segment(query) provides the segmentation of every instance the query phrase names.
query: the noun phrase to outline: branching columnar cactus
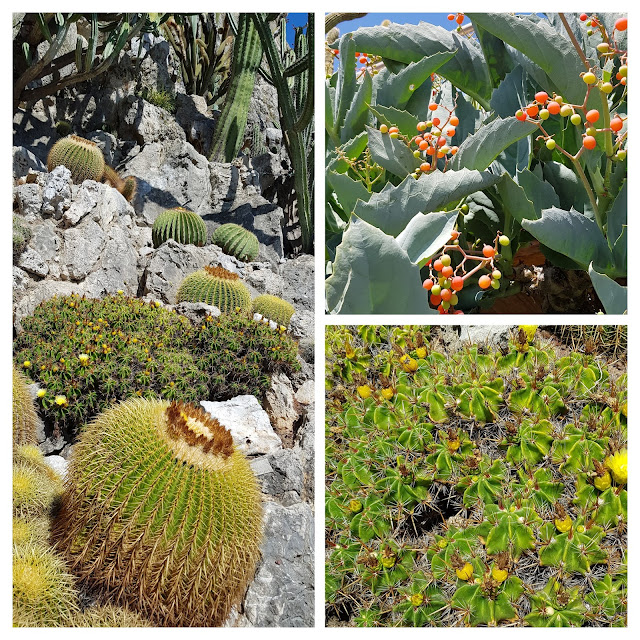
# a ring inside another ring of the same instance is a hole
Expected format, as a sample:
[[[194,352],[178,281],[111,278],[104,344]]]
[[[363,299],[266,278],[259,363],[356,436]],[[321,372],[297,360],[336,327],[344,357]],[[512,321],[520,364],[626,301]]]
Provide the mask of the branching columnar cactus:
[[[177,207],[165,211],[155,219],[152,229],[152,237],[154,248],[158,248],[163,243],[169,239],[173,239],[180,244],[193,244],[197,246],[202,246],[206,244],[207,236],[207,231],[205,223],[198,214],[181,207]]]
[[[63,559],[44,545],[26,544],[13,546],[13,624],[17,627],[63,627],[69,625],[73,616],[78,610],[78,595],[75,589],[73,576],[68,574]]]
[[[253,312],[258,313],[267,318],[274,321],[282,326],[287,327],[295,311],[294,307],[288,302],[278,297],[267,294],[264,294],[257,297],[253,300]]]
[[[251,297],[248,289],[240,280],[238,275],[228,271],[221,267],[213,267],[207,266],[201,270],[188,275],[182,282],[177,293],[177,302],[203,302],[209,305],[217,306],[223,312],[239,309],[250,309],[251,303]]]
[[[104,157],[99,147],[93,142],[75,135],[71,135],[57,141],[50,150],[47,162],[48,171],[52,171],[56,166],[63,165],[69,169],[74,183],[79,184],[88,179],[98,181],[102,179],[105,169]]]
[[[511,346],[493,354],[486,346],[471,345],[439,351],[443,334],[425,327],[337,326],[327,328],[326,469],[327,615],[357,626],[625,626],[627,609],[627,461],[626,376],[619,373],[620,352],[615,360],[576,352],[560,358],[555,341],[543,346],[531,326],[514,333]]]
[[[53,539],[81,581],[109,596],[110,603],[127,606],[162,626],[211,626],[223,624],[232,606],[243,594],[258,559],[262,528],[261,494],[248,461],[234,446],[230,432],[196,406],[135,398],[106,411],[87,427],[75,448],[70,470],[70,481],[53,528]]]
[[[211,241],[222,248],[224,252],[237,258],[245,262],[252,262],[258,257],[259,249],[259,243],[257,237],[250,231],[234,223],[228,223],[220,226],[213,232]]]
[[[14,449],[22,445],[33,445],[37,444],[36,428],[37,426],[37,415],[33,398],[31,396],[28,385],[30,383],[27,377],[13,366],[13,385],[12,389],[13,401],[13,445]]]

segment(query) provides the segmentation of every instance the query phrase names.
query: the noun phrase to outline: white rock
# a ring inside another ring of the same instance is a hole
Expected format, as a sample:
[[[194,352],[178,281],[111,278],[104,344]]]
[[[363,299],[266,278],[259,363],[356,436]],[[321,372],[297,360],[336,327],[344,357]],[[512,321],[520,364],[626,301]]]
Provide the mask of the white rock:
[[[216,419],[231,432],[235,445],[246,455],[271,454],[283,448],[281,440],[272,427],[267,414],[262,408],[255,397],[251,395],[242,395],[227,401],[220,402],[204,401],[200,403],[206,412]]]
[[[63,480],[66,480],[68,470],[69,462],[61,456],[57,455],[44,456],[44,461],[56,472],[60,475]]]

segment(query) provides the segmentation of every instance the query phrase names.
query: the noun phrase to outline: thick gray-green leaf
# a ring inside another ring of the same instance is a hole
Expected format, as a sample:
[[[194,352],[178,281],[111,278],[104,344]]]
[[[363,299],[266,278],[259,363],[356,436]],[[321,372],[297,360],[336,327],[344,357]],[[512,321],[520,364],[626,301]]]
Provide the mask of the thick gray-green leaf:
[[[391,106],[404,110],[416,90],[438,69],[455,55],[455,51],[447,51],[433,54],[416,62],[412,62],[397,74],[385,74],[377,84],[376,105]]]
[[[368,201],[371,195],[360,181],[353,180],[348,174],[343,174],[330,171],[327,171],[326,176],[327,186],[331,187],[336,194],[338,201],[343,209],[350,214],[353,212],[355,205],[358,199]]]
[[[355,210],[356,215],[394,237],[400,234],[414,216],[419,213],[427,213],[440,210],[450,203],[455,203],[472,193],[492,186],[499,180],[499,176],[484,172],[463,169],[459,171],[448,170],[444,173],[437,171],[422,175],[417,181],[409,175],[398,187],[387,184],[381,192],[372,195],[368,202],[357,202]]]
[[[368,127],[366,129],[368,134],[369,144],[369,150],[373,160],[388,171],[402,178],[413,172],[420,165],[420,160],[414,157],[412,152],[402,140],[393,138],[388,134],[382,134],[379,130]]]
[[[522,220],[522,227],[536,238],[542,244],[557,252],[566,256],[586,270],[592,262],[604,271],[609,272],[613,267],[613,257],[604,237],[597,224],[578,212],[561,210],[556,208],[542,210],[542,218],[535,220]]]
[[[450,212],[436,212],[425,214],[419,213],[412,219],[404,230],[397,238],[397,242],[407,253],[411,261],[421,267],[440,249],[445,245],[450,238],[458,216],[458,211]]]
[[[503,41],[484,29],[478,24],[473,24],[474,28],[475,34],[479,41],[487,63],[491,79],[494,87],[497,87],[505,77],[513,69],[513,62],[506,49]]]
[[[560,201],[553,187],[550,183],[543,181],[536,173],[526,170],[517,174],[517,182],[524,190],[527,197],[533,204],[534,208],[538,215],[535,217],[541,217],[543,209],[555,207],[560,207]]]
[[[335,97],[335,89],[331,86],[327,80],[325,83],[325,128],[331,137],[334,135]]]
[[[527,104],[527,85],[526,74],[521,66],[517,65],[504,79],[498,87],[493,92],[491,98],[491,107],[496,114],[502,118],[513,116],[517,110],[521,108]]]
[[[512,144],[529,135],[538,128],[532,122],[520,122],[514,116],[503,119],[497,118],[488,124],[484,125],[473,135],[469,137],[460,145],[459,150],[451,163],[451,168],[456,169],[466,168],[470,169],[485,170],[496,158],[501,152]]]
[[[407,111],[397,109],[393,107],[386,107],[378,105],[370,107],[370,111],[377,119],[379,124],[386,124],[389,126],[397,126],[401,132],[408,136],[412,136],[417,131],[416,127],[419,121],[416,117]]]
[[[344,235],[342,243],[337,249],[332,274],[326,281],[326,296],[328,309],[332,313],[355,314],[382,313],[433,313],[428,304],[426,293],[422,287],[419,269],[411,260],[395,239],[354,215]]]
[[[553,187],[560,200],[560,208],[567,210],[573,208],[584,213],[586,209],[591,207],[584,207],[588,202],[588,196],[581,181],[578,177],[571,169],[560,163],[556,162],[545,162],[543,169],[544,177]]]
[[[359,85],[353,101],[346,114],[345,119],[340,131],[340,139],[341,143],[347,142],[363,131],[366,124],[369,124],[370,116],[368,107],[372,98],[372,82],[370,74],[365,73],[361,83]]]
[[[357,50],[377,55],[407,63],[421,61],[424,57],[444,52],[456,52],[455,56],[438,69],[438,73],[487,108],[491,91],[491,82],[488,69],[480,45],[474,40],[431,24],[421,22],[417,25],[401,25],[392,23],[387,27],[371,27],[361,28],[353,33]]]
[[[551,24],[544,20],[534,21],[521,16],[505,13],[471,13],[466,15],[475,23],[479,25],[501,40],[517,49],[545,71],[565,101],[581,105],[585,95],[585,86],[580,76],[585,69],[579,56],[569,39],[558,34]]]
[[[341,127],[348,110],[352,103],[356,92],[357,86],[356,77],[355,44],[353,41],[352,34],[347,33],[340,40],[339,50],[340,56],[336,89],[335,101],[334,130],[337,133]]]
[[[627,223],[627,181],[625,180],[616,198],[607,214],[606,220],[607,238],[610,248],[613,248]]]
[[[504,173],[497,185],[498,190],[504,207],[514,219],[521,223],[523,219],[535,220],[541,217],[541,213],[537,212],[533,204],[528,198],[523,188],[514,181],[508,173]]]
[[[589,274],[595,290],[607,313],[610,314],[624,314],[627,310],[627,288],[622,286],[607,276],[596,271],[591,263],[589,266]]]

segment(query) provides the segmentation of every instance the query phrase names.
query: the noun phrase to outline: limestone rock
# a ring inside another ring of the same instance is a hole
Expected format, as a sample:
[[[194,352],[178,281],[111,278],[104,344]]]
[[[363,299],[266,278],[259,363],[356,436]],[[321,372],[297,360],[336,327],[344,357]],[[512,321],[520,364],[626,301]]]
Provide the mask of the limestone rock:
[[[70,170],[62,165],[58,165],[50,173],[42,174],[42,214],[46,216],[52,216],[57,219],[60,219],[65,211],[70,207],[72,194],[72,183]]]
[[[293,447],[294,425],[299,416],[295,401],[293,388],[290,380],[284,373],[277,373],[271,377],[271,385],[265,394],[265,398],[264,405],[274,429],[282,440],[284,447]]]

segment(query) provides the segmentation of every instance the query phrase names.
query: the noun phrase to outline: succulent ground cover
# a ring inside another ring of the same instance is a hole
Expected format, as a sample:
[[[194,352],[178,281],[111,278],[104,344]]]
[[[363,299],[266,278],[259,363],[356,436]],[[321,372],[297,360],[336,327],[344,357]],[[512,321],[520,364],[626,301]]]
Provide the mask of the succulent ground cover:
[[[429,327],[346,326],[326,328],[326,611],[328,624],[367,626],[626,626],[627,437],[627,376],[606,357],[542,340],[534,327],[517,328],[503,350],[475,344],[448,351]]]

